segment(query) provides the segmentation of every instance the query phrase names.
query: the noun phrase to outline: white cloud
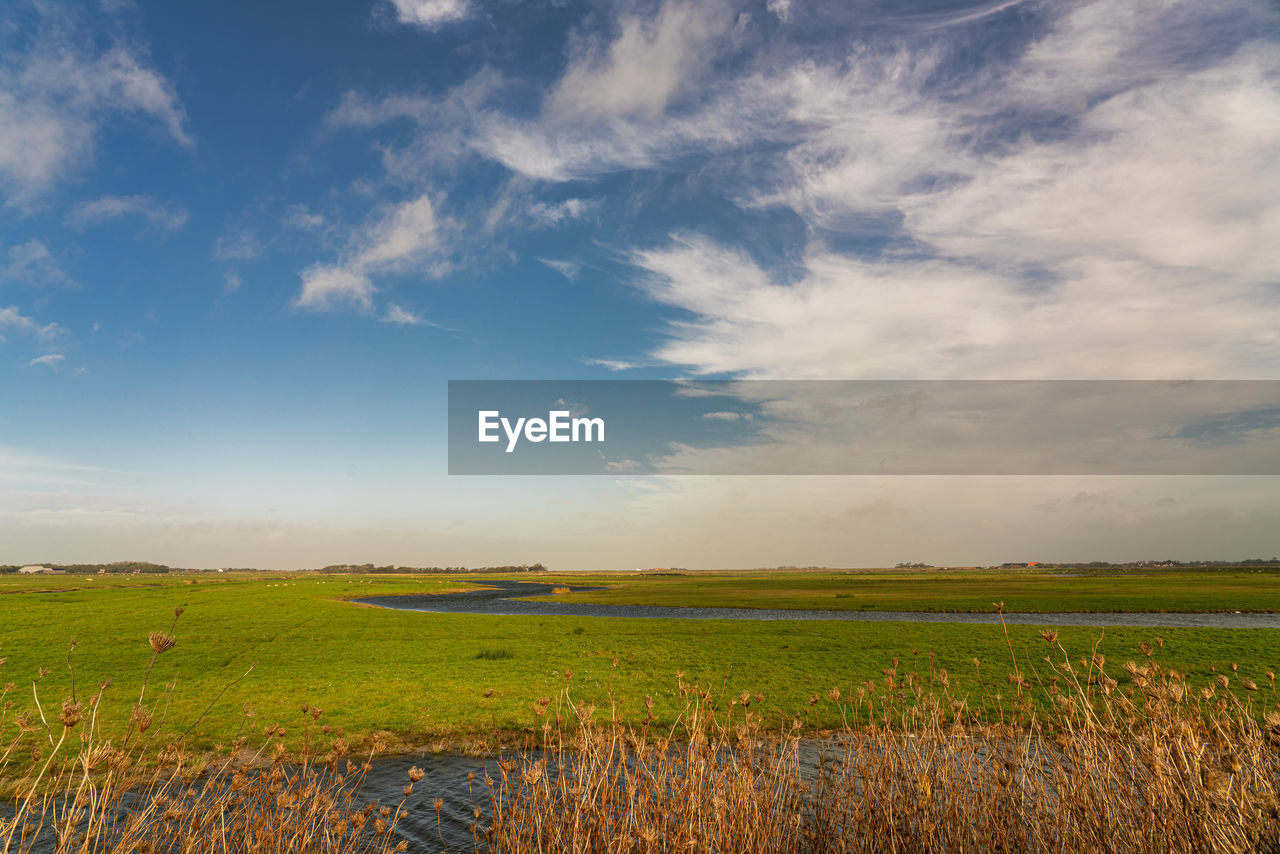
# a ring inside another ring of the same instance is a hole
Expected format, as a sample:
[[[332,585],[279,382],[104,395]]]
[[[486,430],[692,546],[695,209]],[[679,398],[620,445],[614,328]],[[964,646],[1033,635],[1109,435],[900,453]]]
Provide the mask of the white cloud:
[[[289,228],[305,231],[316,231],[324,228],[329,223],[323,215],[311,211],[304,205],[295,205],[290,207],[283,221],[284,225]]]
[[[372,309],[372,295],[376,289],[367,276],[339,267],[326,267],[320,266],[305,271],[302,275],[302,289],[295,303],[298,307],[314,310],[328,310],[340,304],[348,304],[364,310]]]
[[[8,248],[5,253],[5,260],[0,270],[0,280],[35,286],[64,285],[75,284],[59,263],[45,243],[39,240],[32,239]]]
[[[128,196],[106,196],[76,204],[68,218],[70,223],[81,226],[98,223],[127,216],[141,217],[158,228],[165,230],[175,230],[183,226],[189,219],[189,213],[183,208],[165,204],[148,195],[132,195]]]
[[[368,311],[372,307],[371,296],[377,289],[370,278],[371,274],[420,272],[433,277],[444,276],[451,267],[442,256],[442,226],[449,224],[437,217],[432,199],[426,193],[401,203],[373,218],[354,234],[347,251],[338,263],[313,267],[303,274],[303,288],[295,303],[299,307],[315,310],[327,310],[342,302]]]
[[[1083,265],[1047,291],[1029,290],[1020,279],[976,266],[941,260],[862,259],[817,248],[805,256],[796,281],[776,281],[745,254],[698,238],[684,237],[663,248],[634,254],[634,262],[653,276],[644,286],[655,299],[693,314],[669,326],[669,340],[657,348],[656,358],[707,373],[737,373],[756,378],[1214,378],[1267,376],[1280,361],[1280,306],[1253,297],[1250,288],[1230,288],[1185,271],[1175,275],[1140,264],[1112,262]]]
[[[730,149],[768,137],[778,110],[768,82],[754,75],[721,82],[712,73],[712,62],[732,45],[733,10],[721,2],[696,3],[666,0],[650,18],[624,13],[616,23],[611,40],[583,33],[572,48],[568,65],[543,102],[536,119],[517,119],[492,110],[478,112],[466,136],[466,146],[522,175],[540,180],[565,181],[622,169],[646,168],[685,154],[703,154]]]
[[[57,369],[65,359],[64,354],[50,353],[34,358],[29,361],[29,366],[44,365]]]
[[[1280,99],[1280,46],[1236,34],[1231,16],[1254,21],[1269,15],[1252,3],[1231,4],[1231,10],[1191,3],[1079,3],[1052,9],[1053,25],[1010,61],[957,81],[938,48],[855,51],[841,67],[812,62],[795,65],[761,96],[776,99],[802,133],[768,177],[771,190],[748,178],[741,198],[750,205],[787,206],[811,226],[851,236],[884,235],[903,248],[879,253],[835,251],[816,241],[789,269],[770,270],[742,251],[696,236],[678,234],[668,246],[636,252],[634,262],[653,275],[645,287],[660,301],[693,315],[672,324],[657,357],[701,371],[780,377],[1252,377],[1273,375],[1280,360],[1280,312],[1273,287],[1280,273]]]
[[[433,203],[428,195],[424,194],[416,198],[398,205],[386,216],[366,227],[360,239],[361,245],[351,261],[355,267],[364,270],[389,270],[400,269],[419,261],[437,247],[438,239],[438,224]]]
[[[65,330],[55,322],[42,325],[29,316],[23,315],[14,305],[6,308],[0,308],[0,340],[3,340],[3,334],[6,329],[30,334],[38,340],[47,344],[58,339],[65,334]]]
[[[35,324],[33,320],[26,316],[22,315],[16,307],[11,306],[7,308],[0,308],[0,331],[7,328],[25,331],[35,328]]]
[[[537,258],[539,262],[559,273],[570,281],[575,281],[580,273],[580,265],[569,261],[541,258]]]
[[[56,183],[85,167],[92,160],[95,141],[105,126],[119,116],[140,115],[160,124],[181,146],[192,143],[185,129],[185,114],[172,85],[135,50],[118,44],[100,48],[50,7],[41,5],[38,33],[30,45],[0,43],[0,190],[7,204],[27,204]]]
[[[382,319],[384,322],[396,325],[424,325],[425,321],[421,316],[399,305],[393,303],[388,305],[386,313]]]
[[[435,30],[446,24],[460,21],[470,16],[472,12],[471,6],[468,0],[389,0],[399,22],[429,30]]]
[[[438,97],[419,94],[395,94],[376,100],[355,92],[346,92],[338,106],[326,116],[326,125],[332,128],[368,129],[395,122],[409,121],[417,126],[410,141],[403,145],[379,147],[384,168],[390,178],[401,185],[428,185],[443,170],[454,170],[471,151],[471,139],[488,112],[488,102],[494,94],[503,91],[505,82],[501,75],[489,69],[483,69]]]
[[[1013,4],[993,1],[966,13],[904,18],[902,31],[924,38],[850,39],[842,53],[787,50],[787,33],[741,62],[727,61],[740,35],[728,6],[667,0],[647,17],[630,12],[571,41],[565,69],[531,119],[506,113],[485,100],[499,83],[471,90],[467,111],[449,115],[448,149],[476,151],[527,179],[564,181],[653,166],[687,155],[733,154],[715,161],[726,194],[750,210],[787,208],[808,228],[814,243],[784,268],[694,234],[633,254],[655,299],[684,313],[655,357],[701,371],[796,377],[1264,376],[1273,374],[1280,352],[1274,283],[1280,274],[1280,75],[1275,11],[1251,0],[1206,4],[1182,0],[1098,0],[1028,7],[1035,24],[1012,35],[1009,51],[990,50],[984,27]],[[374,104],[350,95],[334,116],[364,126],[406,117],[421,125],[419,140],[386,160],[409,163],[435,135],[430,116],[441,100],[399,95]],[[574,212],[538,202],[525,208],[548,225],[565,220]]]
[[[891,216],[902,201],[915,195],[929,181],[967,171],[972,156],[964,147],[947,145],[964,131],[952,113],[957,108],[932,101],[920,91],[939,68],[940,57],[936,51],[900,51],[856,54],[842,67],[805,63],[793,67],[776,81],[774,96],[786,120],[802,131],[780,161],[781,168],[767,173],[743,195],[758,204],[784,204],[818,227],[852,231],[863,229],[876,218]]]
[[[535,202],[529,205],[528,212],[530,217],[538,224],[548,227],[556,226],[564,222],[581,218],[593,208],[597,206],[598,202],[579,198],[570,198],[557,203]]]
[[[612,371],[620,371],[631,370],[636,368],[645,367],[646,363],[623,359],[597,358],[583,358],[582,362],[587,365],[603,367]]]
[[[1196,268],[1214,276],[1257,281],[1280,272],[1280,154],[1280,93],[1269,80],[1280,73],[1280,48],[1246,49],[1223,63],[1200,72],[1119,93],[1081,112],[1077,132],[1063,140],[1040,143],[1028,140],[984,160],[967,181],[940,192],[905,203],[908,228],[943,252],[1014,263],[1068,264],[1081,257],[1129,260],[1167,269]]]
[[[82,366],[70,369],[64,368],[65,356],[60,353],[48,353],[31,359],[28,363],[28,367],[44,366],[59,374],[74,377],[79,377],[85,373],[86,368]]]
[[[514,117],[493,106],[495,94],[510,93],[513,83],[488,67],[441,96],[395,94],[376,101],[350,92],[326,119],[332,127],[368,127],[406,119],[420,126],[411,143],[385,147],[382,158],[388,175],[399,180],[428,180],[430,170],[474,153],[497,161],[523,177],[556,181],[587,177],[621,168],[643,168],[683,154],[729,149],[748,141],[776,116],[777,106],[768,95],[768,81],[757,76],[721,84],[713,75],[712,63],[733,44],[734,11],[725,3],[666,0],[648,17],[628,12],[580,30],[571,39],[565,68],[542,100],[535,118]]]
[[[618,33],[606,46],[588,38],[581,41],[569,65],[547,99],[546,109],[552,116],[600,118],[638,116],[656,117],[664,113],[670,104],[705,74],[715,53],[713,44],[732,24],[732,11],[717,2],[686,2],[667,0],[652,19],[627,14],[618,21]]]

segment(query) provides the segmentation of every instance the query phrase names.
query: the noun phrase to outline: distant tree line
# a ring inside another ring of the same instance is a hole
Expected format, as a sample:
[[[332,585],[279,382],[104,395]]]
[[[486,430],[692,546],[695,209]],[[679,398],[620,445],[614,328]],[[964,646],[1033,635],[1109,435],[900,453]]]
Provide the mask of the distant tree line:
[[[1159,560],[1142,560],[1118,563],[1102,561],[1082,562],[1052,562],[1042,561],[1037,564],[1041,568],[1086,569],[1114,569],[1140,567],[1178,567],[1191,568],[1214,567],[1280,567],[1280,558],[1274,557],[1270,559],[1255,558],[1236,561],[1218,560],[1199,560],[1183,561],[1171,559]],[[1029,564],[1023,562],[1008,562],[1000,565],[1001,568],[1012,567],[1025,567]]]
[[[164,574],[173,571],[169,566],[140,561],[123,561],[101,564],[74,564],[66,565],[53,563],[31,564],[74,574],[97,574],[101,572],[108,574],[130,574],[134,573],[151,574]],[[16,565],[5,565],[0,567],[0,574],[15,573],[22,567]]]
[[[541,563],[530,564],[482,567],[451,566],[439,567],[377,566],[371,564],[353,565],[349,564],[329,565],[317,571],[325,573],[392,574],[445,574],[468,573],[503,573],[546,572],[547,568]]]

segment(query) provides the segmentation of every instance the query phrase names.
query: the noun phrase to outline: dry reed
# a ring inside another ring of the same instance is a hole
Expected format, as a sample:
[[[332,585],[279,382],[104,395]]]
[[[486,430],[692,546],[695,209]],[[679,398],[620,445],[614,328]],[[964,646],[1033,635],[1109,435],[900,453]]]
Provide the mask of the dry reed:
[[[843,723],[837,733],[802,743],[803,714],[781,729],[762,727],[759,696],[720,697],[679,681],[684,707],[676,727],[656,733],[647,721],[628,726],[614,712],[603,725],[565,690],[553,716],[545,699],[538,710],[544,744],[516,761],[504,762],[490,785],[492,824],[476,834],[477,848],[505,852],[638,852],[683,851],[797,852],[1229,852],[1280,851],[1280,709],[1271,672],[1264,692],[1253,679],[1220,675],[1200,687],[1158,661],[1155,645],[1142,644],[1140,661],[1109,669],[1097,646],[1074,662],[1053,631],[1045,631],[1046,655],[1040,662],[1019,661],[1008,642],[1012,667],[997,686],[975,658],[981,697],[954,690],[950,676],[925,656],[926,670],[900,668],[897,658],[876,680],[810,697],[810,706],[832,703]]]
[[[1075,660],[1048,630],[1042,661],[1019,660],[1009,643],[1010,669],[998,680],[975,659],[978,694],[960,690],[929,654],[902,668],[896,658],[877,679],[812,695],[808,708],[765,720],[761,695],[724,696],[676,678],[680,707],[674,724],[659,726],[646,697],[642,720],[626,721],[610,696],[605,710],[575,699],[569,672],[561,695],[534,703],[535,735],[513,758],[499,758],[486,776],[489,812],[474,811],[473,849],[500,852],[1002,852],[1280,852],[1280,703],[1269,671],[1264,686],[1233,671],[1199,686],[1159,661],[1159,640],[1122,666],[1109,665],[1097,646]],[[187,756],[180,735],[160,735],[168,690],[148,700],[145,676],[138,701],[114,731],[97,715],[107,683],[81,702],[73,693],[56,710],[47,707],[33,686],[31,708],[19,712],[11,684],[0,693],[0,773],[17,799],[7,818],[0,818],[0,854],[98,852],[382,852],[407,850],[395,829],[422,771],[412,769],[397,804],[362,803],[361,786],[380,741],[356,759],[341,732],[321,724],[321,710],[302,707],[302,754],[287,754],[284,726],[255,726],[251,717],[218,754]],[[843,722],[839,730],[815,739],[806,720],[820,703]],[[177,642],[172,629],[150,635],[151,665]]]

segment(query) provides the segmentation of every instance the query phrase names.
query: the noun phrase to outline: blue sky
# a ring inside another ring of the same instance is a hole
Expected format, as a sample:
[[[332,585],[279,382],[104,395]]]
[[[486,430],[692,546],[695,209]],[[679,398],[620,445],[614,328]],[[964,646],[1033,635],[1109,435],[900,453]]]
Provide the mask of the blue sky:
[[[533,3],[433,0],[280,3],[19,2],[0,11],[0,561],[147,559],[182,565],[311,566],[343,561],[470,565],[541,560],[560,567],[1000,562],[1028,553],[1071,559],[1273,555],[1276,492],[1272,478],[1039,479],[703,478],[447,478],[445,382],[449,379],[726,377],[803,379],[1276,378],[1280,356],[1280,44],[1275,6],[1250,2],[701,2]]]

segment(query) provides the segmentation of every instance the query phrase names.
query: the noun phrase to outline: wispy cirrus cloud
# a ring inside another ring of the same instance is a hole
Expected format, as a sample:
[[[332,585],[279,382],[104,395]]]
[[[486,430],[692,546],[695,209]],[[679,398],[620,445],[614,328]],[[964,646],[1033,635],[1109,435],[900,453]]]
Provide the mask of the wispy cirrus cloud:
[[[804,131],[762,183],[744,185],[744,205],[787,209],[827,235],[874,235],[891,250],[841,251],[818,239],[786,269],[770,269],[746,251],[690,233],[632,255],[654,299],[692,315],[671,324],[657,357],[701,371],[788,377],[1269,376],[1280,362],[1279,309],[1270,286],[1280,274],[1280,194],[1280,50],[1271,28],[1239,25],[1275,17],[1258,4],[1082,3],[1048,9],[1049,27],[1013,56],[969,71],[957,70],[939,46],[855,53],[838,63],[797,65],[781,83],[787,113]]]
[[[302,288],[294,304],[304,310],[326,311],[343,304],[367,311],[372,309],[372,298],[377,290],[371,276],[378,274],[402,274],[414,272],[431,277],[443,276],[451,268],[444,254],[445,245],[443,232],[451,225],[447,219],[439,217],[429,194],[423,193],[415,198],[396,204],[372,217],[355,231],[343,256],[337,263],[317,265],[302,273]]]
[[[3,335],[6,330],[18,331],[32,335],[39,341],[47,343],[56,340],[66,332],[57,322],[42,324],[31,317],[23,314],[16,306],[0,308],[0,340],[3,340]]]
[[[53,486],[96,486],[103,485],[102,481],[91,479],[101,475],[115,476],[129,474],[120,470],[76,463],[22,448],[0,446],[0,481],[23,482]]]
[[[544,265],[560,274],[570,281],[576,281],[581,270],[581,266],[575,262],[563,260],[540,258],[536,259]]]
[[[758,25],[731,4],[665,1],[645,13],[628,9],[580,28],[569,42],[563,67],[530,112],[502,107],[507,81],[490,69],[442,96],[394,95],[375,102],[350,93],[331,121],[362,128],[407,119],[420,127],[410,143],[385,146],[384,165],[393,181],[426,150],[443,157],[477,156],[495,162],[534,187],[716,159],[717,188],[747,216],[786,213],[801,221],[811,242],[783,261],[689,230],[629,252],[646,292],[677,315],[652,353],[658,360],[700,371],[758,376],[1059,376],[1266,376],[1280,361],[1273,283],[1280,271],[1280,117],[1280,46],[1275,9],[1251,0],[1212,4],[1131,0],[1055,4],[987,2],[923,17],[908,10],[868,13],[833,26],[842,37],[814,46],[790,40],[790,27]],[[782,20],[836,13],[778,4],[772,9]],[[551,225],[573,213],[543,202],[537,213]],[[447,103],[458,108],[436,129],[432,108]],[[1029,347],[1027,341],[1062,341],[1054,348]]]
[[[73,377],[82,376],[87,370],[85,366],[69,367],[66,363],[66,354],[55,352],[49,352],[30,359],[27,363],[28,368],[44,367],[56,374]]]
[[[120,43],[98,44],[86,33],[74,15],[47,4],[31,4],[40,21],[36,33],[28,38],[20,37],[21,28],[0,27],[0,193],[7,205],[26,205],[58,183],[85,167],[93,158],[95,141],[108,123],[122,116],[140,116],[158,124],[181,146],[191,145],[184,110],[171,83],[157,71],[141,49]]]
[[[708,74],[722,35],[733,25],[733,9],[716,1],[699,3],[668,0],[651,16],[623,13],[616,22],[613,37],[605,38],[582,32],[572,45],[569,63],[543,105],[544,116],[554,119],[583,118],[593,121],[634,116],[655,117],[663,115],[671,104]]]
[[[39,287],[58,285],[74,285],[74,282],[44,241],[34,239],[8,247],[0,260],[0,282],[13,283]]]
[[[30,318],[21,314],[21,312],[15,307],[11,306],[6,308],[0,308],[0,330],[9,329],[17,329],[25,331],[35,328],[35,322]]]
[[[518,175],[535,180],[562,181],[595,176],[621,169],[646,168],[682,154],[731,149],[749,137],[753,118],[761,118],[750,97],[726,96],[722,90],[746,83],[712,79],[712,62],[733,44],[725,39],[735,28],[736,12],[728,3],[667,0],[650,16],[624,10],[601,26],[580,28],[571,41],[564,70],[539,99],[534,117],[516,117],[497,105],[518,83],[487,67],[441,95],[399,93],[376,99],[350,92],[328,118],[330,126],[368,128],[405,119],[420,126],[412,142],[383,149],[384,165],[392,178],[421,177],[421,169],[475,155],[494,160]]]
[[[105,196],[76,204],[68,216],[68,223],[74,226],[82,227],[127,217],[139,218],[162,230],[171,231],[182,227],[189,219],[189,213],[183,208],[161,202],[148,194],[122,196]]]
[[[531,203],[528,208],[528,214],[535,223],[547,227],[553,227],[582,218],[599,205],[599,201],[579,198],[570,198],[559,202],[550,203],[539,201]]]
[[[397,304],[392,303],[387,306],[386,312],[381,320],[386,323],[402,326],[420,326],[426,324],[425,318]]]

